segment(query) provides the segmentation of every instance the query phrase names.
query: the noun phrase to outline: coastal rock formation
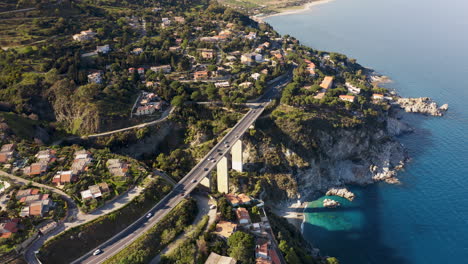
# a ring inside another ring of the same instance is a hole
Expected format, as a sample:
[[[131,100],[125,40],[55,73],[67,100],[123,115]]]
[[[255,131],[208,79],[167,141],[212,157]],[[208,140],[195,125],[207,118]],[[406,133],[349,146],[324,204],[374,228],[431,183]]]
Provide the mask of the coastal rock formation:
[[[402,168],[408,157],[406,150],[394,137],[398,135],[412,131],[411,127],[401,121],[398,115],[399,111],[391,111],[390,116],[384,115],[369,126],[343,127],[328,127],[314,119],[304,121],[297,123],[288,119],[276,120],[272,127],[272,120],[266,118],[257,122],[258,126],[263,131],[260,139],[249,137],[245,140],[244,157],[246,170],[259,172],[267,179],[262,182],[264,192],[261,198],[280,210],[287,208],[296,201],[299,196],[307,200],[313,199],[335,187],[350,184],[365,185],[380,181],[385,181],[391,183],[397,183],[396,174],[398,170]],[[352,194],[337,188],[326,194],[341,196],[352,201]],[[235,185],[248,189],[250,179],[240,178]]]
[[[444,104],[440,107],[438,108],[443,111],[447,111],[449,107],[448,104]]]
[[[324,199],[323,202],[323,206],[326,208],[335,208],[340,206],[342,205],[338,202],[334,200],[330,199]]]
[[[431,99],[427,97],[422,97],[420,98],[398,98],[397,102],[406,112],[410,112],[427,114],[435,116],[442,116],[444,112],[448,109],[448,104],[445,104],[440,107],[438,107],[436,102]]]
[[[345,188],[330,188],[326,193],[327,196],[338,196],[346,199],[352,202],[355,197],[354,193]]]
[[[395,167],[394,170],[389,169],[391,168],[386,167],[384,168],[373,176],[373,180],[378,181],[384,181],[390,184],[396,184],[400,183],[398,179],[396,178],[397,172],[398,170],[402,169],[404,164],[402,162],[400,165]],[[371,166],[370,170],[373,171],[377,171],[378,168],[375,166]]]
[[[413,132],[415,130],[407,124],[395,118],[391,117],[390,116],[387,120],[387,133],[393,136],[399,136],[404,134]]]

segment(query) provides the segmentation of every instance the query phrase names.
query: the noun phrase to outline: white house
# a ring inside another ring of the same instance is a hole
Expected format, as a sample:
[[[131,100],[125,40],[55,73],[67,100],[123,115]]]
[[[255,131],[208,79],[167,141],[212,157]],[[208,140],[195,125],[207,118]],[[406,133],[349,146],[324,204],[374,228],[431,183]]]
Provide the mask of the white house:
[[[137,55],[138,55],[142,53],[143,53],[143,49],[141,48],[136,48],[134,49],[133,49],[131,53]]]
[[[219,88],[224,87],[230,87],[230,83],[227,81],[223,82],[221,82],[215,83],[215,87]]]
[[[261,74],[259,73],[254,73],[250,76],[255,80],[258,80],[260,78]]]
[[[101,46],[97,46],[96,48],[96,52],[104,54],[107,54],[110,50],[110,46],[108,44]]]
[[[382,94],[373,94],[372,97],[372,99],[379,100],[383,100],[384,99],[384,95]]]
[[[98,33],[91,31],[93,30],[85,30],[87,31],[82,31],[78,34],[76,34],[72,36],[73,40],[78,41],[83,41],[92,40],[97,34]]]
[[[150,67],[150,71],[151,70],[155,72],[171,73],[171,66],[169,65],[163,65],[161,66],[154,66]]]
[[[345,84],[346,88],[347,86],[348,91],[354,94],[359,94],[361,90],[361,89],[347,82]]]
[[[92,73],[87,76],[88,78],[88,82],[91,83],[101,84],[103,80],[102,77],[102,72],[99,71],[97,72]]]
[[[141,106],[136,109],[135,115],[139,116],[142,115],[146,115],[153,114],[155,111],[156,110],[154,106],[152,105],[144,105],[146,106]]]

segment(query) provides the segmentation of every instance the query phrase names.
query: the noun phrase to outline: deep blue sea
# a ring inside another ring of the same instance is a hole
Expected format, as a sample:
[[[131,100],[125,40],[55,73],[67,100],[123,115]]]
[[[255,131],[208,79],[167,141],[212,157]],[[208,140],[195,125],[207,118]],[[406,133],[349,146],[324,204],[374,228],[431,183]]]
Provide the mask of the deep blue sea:
[[[303,234],[326,255],[336,256],[345,264],[364,264],[368,263],[397,264],[468,263],[468,0],[335,0],[299,14],[272,17],[265,20],[283,34],[289,34],[299,39],[302,43],[317,49],[340,52],[358,60],[362,65],[372,68],[394,80],[388,87],[394,88],[403,96],[415,97],[428,96],[440,103],[449,103],[450,110],[443,118],[412,115],[408,120],[416,129],[415,133],[399,138],[409,150],[412,160],[399,176],[402,185],[377,184],[363,188],[352,187],[358,198],[352,202],[342,201],[345,205],[339,209],[323,210],[317,201],[310,203]]]

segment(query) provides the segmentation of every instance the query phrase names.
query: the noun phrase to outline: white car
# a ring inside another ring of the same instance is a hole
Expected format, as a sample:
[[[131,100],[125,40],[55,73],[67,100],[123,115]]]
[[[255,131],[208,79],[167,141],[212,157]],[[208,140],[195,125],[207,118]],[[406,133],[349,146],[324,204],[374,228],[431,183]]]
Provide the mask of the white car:
[[[211,204],[210,209],[215,209],[216,207],[216,205],[212,205]]]
[[[94,256],[98,255],[103,252],[102,251],[101,249],[96,249],[93,253]]]
[[[152,217],[152,213],[148,213],[146,216],[147,220],[148,219]]]

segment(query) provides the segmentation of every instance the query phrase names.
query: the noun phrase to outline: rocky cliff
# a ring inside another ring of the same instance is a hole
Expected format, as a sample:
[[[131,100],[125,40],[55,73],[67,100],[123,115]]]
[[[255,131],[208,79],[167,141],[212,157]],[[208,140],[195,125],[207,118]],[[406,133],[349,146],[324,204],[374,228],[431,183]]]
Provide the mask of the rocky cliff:
[[[287,189],[277,188],[266,188],[266,198],[275,198],[287,203],[294,202],[300,197],[310,197],[325,192],[328,188],[348,184],[368,184],[382,180],[393,182],[397,170],[401,169],[408,157],[404,148],[394,137],[411,131],[410,127],[394,117],[386,116],[374,124],[363,124],[352,127],[331,128],[317,125],[325,120],[308,119],[292,124],[290,120],[264,120],[265,124],[274,124],[261,126],[255,137],[249,137],[244,153],[248,166],[253,166],[261,172],[274,175],[287,175],[280,178],[284,182],[293,181],[286,184],[272,184],[270,183],[279,180],[274,177],[269,177],[268,184],[281,187],[282,185]]]

